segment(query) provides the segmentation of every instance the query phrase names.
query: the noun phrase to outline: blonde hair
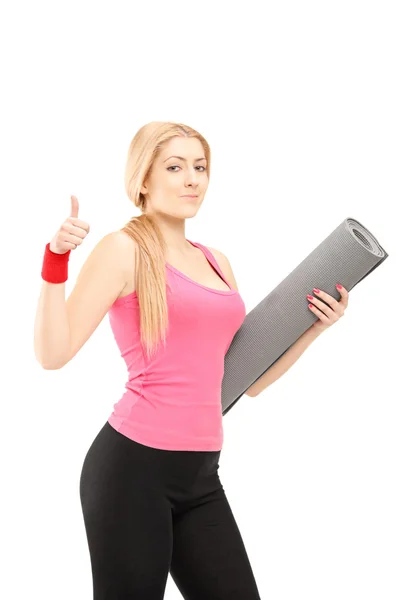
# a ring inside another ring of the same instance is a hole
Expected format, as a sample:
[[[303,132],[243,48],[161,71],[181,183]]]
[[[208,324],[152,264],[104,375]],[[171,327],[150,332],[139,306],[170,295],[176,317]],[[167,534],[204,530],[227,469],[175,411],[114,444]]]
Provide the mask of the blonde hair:
[[[184,124],[171,122],[150,122],[139,129],[130,143],[126,165],[124,182],[128,198],[143,212],[140,216],[134,217],[122,228],[136,243],[135,271],[136,275],[135,287],[140,309],[140,334],[142,346],[149,357],[156,351],[161,340],[165,347],[166,335],[169,323],[166,288],[167,284],[165,270],[166,243],[160,229],[150,214],[145,214],[146,206],[146,198],[140,191],[143,184],[154,162],[167,142],[175,136],[197,138],[202,144],[207,162],[206,171],[210,177],[210,147],[206,140],[199,132]]]

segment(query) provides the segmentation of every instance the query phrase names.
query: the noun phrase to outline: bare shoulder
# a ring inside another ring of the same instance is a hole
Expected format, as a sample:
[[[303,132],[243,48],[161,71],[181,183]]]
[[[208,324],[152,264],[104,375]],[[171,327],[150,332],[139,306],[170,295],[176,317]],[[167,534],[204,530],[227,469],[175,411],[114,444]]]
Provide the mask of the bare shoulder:
[[[128,267],[134,255],[134,241],[131,245],[127,235],[122,235],[121,231],[115,231],[106,234],[98,241],[86,259],[80,270],[73,288],[66,302],[66,306],[70,336],[70,345],[63,360],[62,365],[58,364],[56,368],[60,368],[72,359],[93,333],[126,286]]]
[[[129,250],[134,250],[137,245],[135,241],[128,233],[121,229],[113,231],[106,235],[111,238],[115,241],[115,244],[118,244],[122,249]]]
[[[118,252],[120,251],[124,252],[129,250],[134,251],[136,243],[127,233],[122,230],[116,230],[108,233],[103,236],[98,243],[98,245],[105,249],[114,249]]]
[[[105,276],[106,270],[110,270],[115,274],[118,272],[123,279],[124,285],[120,295],[123,295],[127,287],[131,286],[135,276],[135,253],[137,244],[127,233],[121,230],[116,230],[108,233],[103,236],[96,245],[82,269],[82,275],[87,271],[93,270],[95,267],[101,269]]]
[[[106,237],[108,237],[110,241],[109,243],[114,246],[115,250],[118,254],[121,262],[121,266],[123,270],[128,276],[132,274],[135,264],[135,255],[137,244],[135,240],[127,233],[121,229],[109,233]]]
[[[225,254],[218,250],[214,248],[206,246],[207,248],[213,255],[221,269],[224,275],[234,290],[238,291],[238,286],[230,263],[228,259]]]

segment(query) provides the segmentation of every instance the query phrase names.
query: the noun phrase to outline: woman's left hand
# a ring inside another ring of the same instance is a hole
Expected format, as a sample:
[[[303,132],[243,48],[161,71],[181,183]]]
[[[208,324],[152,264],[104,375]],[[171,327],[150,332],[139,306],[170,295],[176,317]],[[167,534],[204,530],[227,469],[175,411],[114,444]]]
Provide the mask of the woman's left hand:
[[[311,328],[319,333],[325,330],[338,321],[344,314],[344,312],[348,305],[348,298],[349,294],[345,288],[341,287],[337,283],[336,287],[341,295],[340,302],[325,292],[316,288],[313,290],[315,297],[310,295],[306,297],[310,301],[309,308],[319,319],[313,324]],[[321,297],[321,301],[317,299]]]

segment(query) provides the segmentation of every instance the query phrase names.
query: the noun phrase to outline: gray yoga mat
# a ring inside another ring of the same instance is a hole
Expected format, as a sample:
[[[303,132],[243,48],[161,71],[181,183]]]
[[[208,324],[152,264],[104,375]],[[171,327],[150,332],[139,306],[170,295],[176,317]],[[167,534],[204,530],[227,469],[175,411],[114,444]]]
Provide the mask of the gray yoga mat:
[[[316,286],[340,301],[341,296],[335,286],[339,281],[348,292],[368,275],[388,257],[388,253],[382,248],[375,237],[358,220],[347,218],[324,240],[273,290],[254,308],[247,314],[243,323],[235,335],[225,356],[224,375],[222,382],[222,415],[226,414],[253,383],[261,377],[298,339],[319,318],[310,311],[306,297]]]

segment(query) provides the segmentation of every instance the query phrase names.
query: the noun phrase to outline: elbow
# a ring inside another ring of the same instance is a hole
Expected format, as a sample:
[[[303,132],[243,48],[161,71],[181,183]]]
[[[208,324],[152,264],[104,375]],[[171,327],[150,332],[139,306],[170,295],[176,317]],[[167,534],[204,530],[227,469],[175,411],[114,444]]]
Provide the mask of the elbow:
[[[63,367],[70,361],[71,357],[70,353],[59,351],[46,352],[42,352],[40,346],[35,338],[34,347],[34,354],[37,361],[41,367],[45,370],[59,370]]]
[[[56,362],[57,361],[45,361],[41,359],[38,357],[36,357],[38,362],[43,369],[46,370],[59,370],[64,366],[69,362],[65,360]]]
[[[51,364],[41,363],[42,368],[45,370],[58,370],[60,369],[65,365],[61,364]]]
[[[250,388],[244,393],[248,396],[253,398],[257,396],[258,394],[254,392],[254,391],[250,389],[252,388]]]

